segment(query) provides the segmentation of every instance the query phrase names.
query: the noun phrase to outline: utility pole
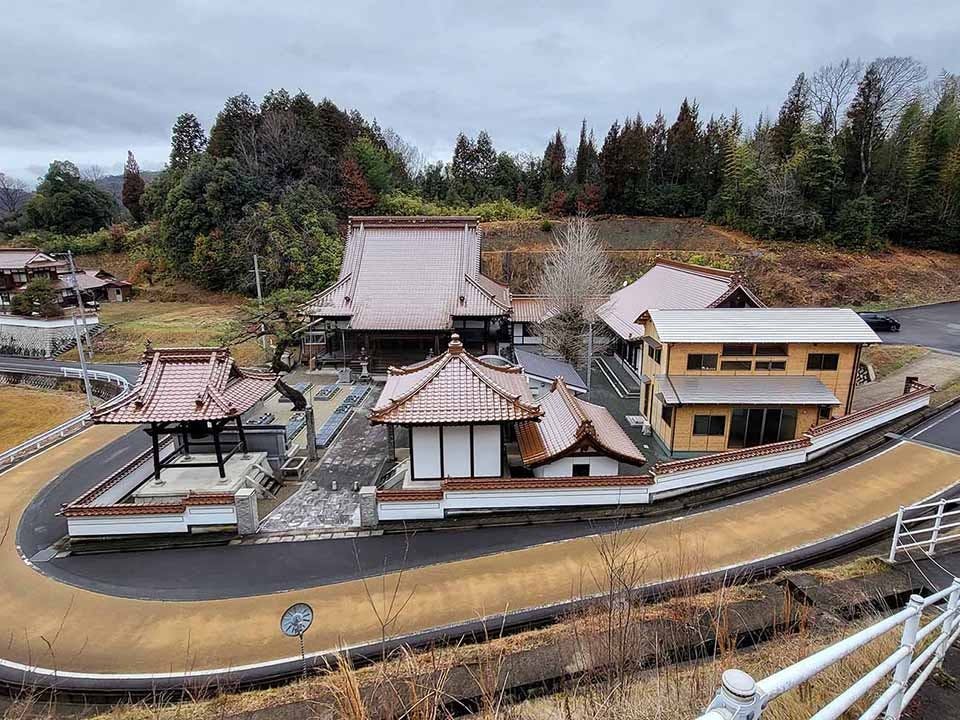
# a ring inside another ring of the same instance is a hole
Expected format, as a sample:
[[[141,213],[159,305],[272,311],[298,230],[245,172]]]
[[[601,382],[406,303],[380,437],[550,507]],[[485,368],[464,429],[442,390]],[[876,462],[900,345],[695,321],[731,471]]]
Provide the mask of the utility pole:
[[[258,254],[254,254],[253,259],[256,289],[258,302],[258,306],[262,309],[263,305],[262,290],[258,258]],[[267,339],[265,335],[260,338],[261,347],[265,350],[267,349]]]
[[[587,392],[586,394],[588,399],[591,399],[591,375],[593,351],[593,321],[591,320],[588,324],[587,351],[586,378]]]
[[[71,249],[67,253],[71,275],[71,282],[80,315],[83,328],[83,335],[86,343],[88,355],[88,359],[92,359],[93,353],[93,347],[90,338],[82,297],[79,287],[75,265]],[[84,352],[83,346],[78,340],[78,350],[81,357]]]
[[[81,343],[81,336],[75,313],[72,317],[75,338],[79,351],[79,356],[88,409],[89,411],[93,412],[93,399],[87,363]]]

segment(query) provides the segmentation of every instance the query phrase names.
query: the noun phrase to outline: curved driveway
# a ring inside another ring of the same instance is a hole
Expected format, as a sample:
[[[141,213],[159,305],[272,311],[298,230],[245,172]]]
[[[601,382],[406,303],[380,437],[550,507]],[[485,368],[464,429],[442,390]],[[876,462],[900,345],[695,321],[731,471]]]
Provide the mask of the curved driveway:
[[[347,580],[290,592],[222,600],[160,601],[117,597],[70,586],[42,574],[24,561],[11,541],[12,531],[0,550],[0,626],[7,630],[1,655],[8,669],[16,664],[85,673],[142,673],[148,675],[231,668],[295,656],[297,643],[279,634],[279,613],[293,601],[311,602],[318,618],[305,638],[309,653],[378,641],[382,632],[376,616],[388,614],[392,598],[406,605],[388,632],[393,635],[410,634],[502,613],[554,605],[598,592],[605,573],[597,551],[611,536],[583,537],[388,573],[368,580]],[[947,491],[960,477],[960,454],[905,441],[862,463],[780,492],[674,520],[654,523],[616,535],[617,543],[631,543],[642,556],[642,582],[650,583],[737,566],[765,557],[780,555],[891,516],[898,506]],[[0,475],[0,526],[15,527],[34,496],[54,477],[67,470],[77,457],[114,452],[109,445],[124,433],[116,427],[96,426]],[[275,545],[278,554],[299,553],[293,560],[310,573],[311,559],[348,551],[341,543],[317,542]],[[154,577],[154,588],[183,586],[198,569],[191,563],[164,562]],[[252,552],[255,548],[227,548],[250,562],[232,566],[233,581],[241,583],[264,572],[265,557]],[[960,412],[927,432],[958,436],[944,431],[960,421]],[[150,554],[143,554],[142,563],[152,563]]]

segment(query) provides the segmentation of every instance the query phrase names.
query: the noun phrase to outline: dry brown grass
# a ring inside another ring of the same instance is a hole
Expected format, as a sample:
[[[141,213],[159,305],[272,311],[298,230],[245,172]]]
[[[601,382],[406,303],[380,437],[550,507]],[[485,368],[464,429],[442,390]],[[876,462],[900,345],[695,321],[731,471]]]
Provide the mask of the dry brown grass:
[[[23,386],[0,385],[0,453],[79,414],[87,407],[83,393],[54,390],[41,390]]]
[[[960,254],[899,248],[868,254],[846,252],[826,244],[759,241],[742,233],[707,224],[697,219],[639,218],[597,218],[601,239],[608,245],[618,283],[636,279],[659,257],[743,271],[748,284],[770,306],[851,306],[867,309],[912,305],[960,298]],[[550,235],[539,229],[539,222],[485,223],[483,241],[483,271],[500,280],[508,280],[515,292],[529,292],[535,285]]]
[[[217,346],[236,314],[236,298],[223,296],[223,302],[152,302],[141,297],[129,302],[103,304],[100,313],[100,322],[110,328],[94,339],[95,360],[102,363],[139,361],[147,340],[151,341],[154,347],[198,346]],[[262,352],[256,342],[250,341],[233,347],[232,351],[240,365],[256,365],[264,360]],[[64,355],[65,359],[76,359],[76,350]]]
[[[862,360],[873,365],[878,380],[888,376],[912,362],[931,352],[926,348],[908,345],[875,345],[863,347]]]

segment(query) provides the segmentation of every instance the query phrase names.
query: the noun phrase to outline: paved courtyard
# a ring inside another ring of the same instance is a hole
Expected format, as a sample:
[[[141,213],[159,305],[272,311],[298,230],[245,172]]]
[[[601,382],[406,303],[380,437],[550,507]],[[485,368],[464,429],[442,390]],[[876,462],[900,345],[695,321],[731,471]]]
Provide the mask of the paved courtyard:
[[[357,481],[361,486],[374,484],[387,457],[387,432],[384,426],[372,426],[367,419],[367,412],[379,395],[380,387],[375,385],[325,452],[319,464],[308,474],[298,491],[272,511],[261,523],[260,532],[296,532],[349,528],[359,526],[359,494],[352,489]],[[336,490],[331,488],[335,480],[338,486]]]

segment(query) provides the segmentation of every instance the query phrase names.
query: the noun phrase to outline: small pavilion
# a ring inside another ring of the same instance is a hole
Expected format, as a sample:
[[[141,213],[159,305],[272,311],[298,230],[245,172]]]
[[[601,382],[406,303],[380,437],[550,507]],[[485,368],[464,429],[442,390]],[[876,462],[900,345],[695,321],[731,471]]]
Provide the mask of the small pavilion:
[[[390,367],[385,386],[369,417],[371,423],[387,425],[391,438],[396,425],[410,428],[410,480],[436,480],[448,477],[502,477],[505,471],[504,431],[521,421],[537,421],[543,413],[533,400],[527,379],[521,368],[492,365],[466,352],[458,334],[454,333],[445,353],[425,361],[400,368]]]
[[[159,480],[161,469],[168,467],[217,467],[220,479],[226,477],[225,464],[240,449],[246,456],[247,446],[241,416],[272,390],[278,378],[274,373],[247,370],[237,367],[227,348],[153,348],[148,345],[144,353],[139,378],[131,392],[99,406],[92,415],[94,423],[129,424],[146,424],[145,430],[152,439],[154,475]],[[215,460],[191,462],[190,443],[212,436]],[[181,441],[181,454],[161,461],[160,438],[165,435],[177,435]],[[225,450],[221,441],[221,434],[228,425],[235,425],[240,441],[233,447]]]

